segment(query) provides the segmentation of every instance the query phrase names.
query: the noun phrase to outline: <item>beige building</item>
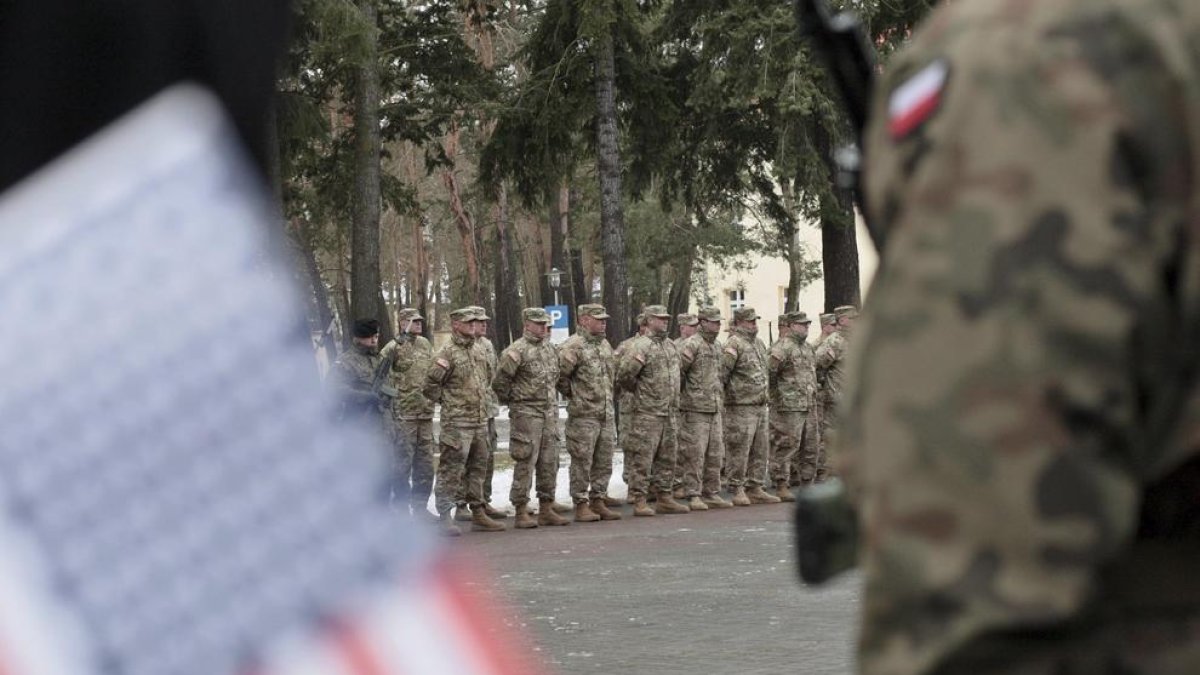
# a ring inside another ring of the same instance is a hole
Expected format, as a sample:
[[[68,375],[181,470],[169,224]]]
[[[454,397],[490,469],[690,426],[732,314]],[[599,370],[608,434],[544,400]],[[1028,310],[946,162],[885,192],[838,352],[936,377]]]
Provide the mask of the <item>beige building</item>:
[[[774,339],[777,334],[776,318],[784,309],[789,272],[786,260],[778,257],[751,256],[745,264],[725,270],[713,263],[706,263],[708,290],[715,303],[725,317],[731,317],[734,309],[748,306],[754,308],[763,318],[759,323],[761,337]],[[861,219],[858,224],[857,240],[859,247],[860,282],[864,296],[877,266],[877,255]],[[799,296],[799,308],[815,318],[824,308],[824,287],[822,279],[818,279],[801,289]],[[821,260],[821,231],[815,227],[802,227],[799,233],[801,245],[808,260]],[[693,299],[691,311],[695,311],[697,305]]]

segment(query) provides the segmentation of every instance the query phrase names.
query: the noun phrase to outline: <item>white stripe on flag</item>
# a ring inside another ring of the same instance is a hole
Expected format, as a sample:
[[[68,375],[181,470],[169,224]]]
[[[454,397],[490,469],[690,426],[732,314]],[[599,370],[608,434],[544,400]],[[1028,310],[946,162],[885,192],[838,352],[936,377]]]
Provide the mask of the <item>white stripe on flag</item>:
[[[908,114],[919,106],[930,97],[940,91],[946,80],[949,71],[947,63],[941,59],[928,65],[894,91],[890,97],[888,106],[889,116],[894,119]]]

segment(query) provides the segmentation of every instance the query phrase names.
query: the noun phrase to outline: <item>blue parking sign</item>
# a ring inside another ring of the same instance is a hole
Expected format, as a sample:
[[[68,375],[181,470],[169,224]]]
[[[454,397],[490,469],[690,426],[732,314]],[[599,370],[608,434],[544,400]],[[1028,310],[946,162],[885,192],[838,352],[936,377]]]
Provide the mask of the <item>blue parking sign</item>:
[[[550,340],[554,344],[559,344],[565,341],[569,336],[569,309],[567,305],[552,305],[543,307],[552,319]]]

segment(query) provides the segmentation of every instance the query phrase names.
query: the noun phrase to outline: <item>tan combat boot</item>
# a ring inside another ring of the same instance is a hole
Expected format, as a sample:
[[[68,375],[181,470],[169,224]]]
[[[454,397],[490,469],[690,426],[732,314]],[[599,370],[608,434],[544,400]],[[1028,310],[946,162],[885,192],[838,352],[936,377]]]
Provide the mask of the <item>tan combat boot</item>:
[[[735,489],[732,501],[733,506],[748,506],[752,504],[748,497],[744,488],[739,486]]]
[[[490,503],[485,503],[484,508],[485,512],[490,518],[497,519],[505,519],[508,515],[507,511],[502,510],[492,507]]]
[[[529,529],[538,527],[538,523],[525,504],[516,505],[516,511],[514,527],[518,529]]]
[[[538,524],[542,526],[554,526],[567,525],[571,522],[557,513],[554,507],[554,502],[550,501],[543,501],[539,503],[539,511],[537,519]]]
[[[472,521],[472,515],[470,510],[464,502],[456,506],[454,514],[454,520],[458,522],[468,522]]]
[[[672,495],[675,500],[682,500],[686,499],[685,490],[681,487],[677,487],[672,490]]]
[[[607,503],[608,498],[596,497],[591,500],[591,510],[603,520],[607,521],[612,520],[622,520],[622,514],[612,511]]]
[[[636,496],[634,503],[634,515],[638,517],[651,517],[655,515],[655,510],[648,505],[646,497],[644,495],[640,496]]]
[[[487,514],[484,508],[481,506],[472,509],[472,531],[483,532],[495,532],[507,530],[504,524],[491,519]]]
[[[602,499],[606,507],[618,508],[627,503],[633,503],[618,498],[605,495]]]
[[[702,502],[711,509],[720,509],[733,507],[733,503],[722,498],[720,495],[712,493],[704,493],[701,498]]]
[[[666,491],[659,492],[657,503],[655,507],[655,512],[659,514],[682,514],[689,513],[690,509],[686,505],[676,501],[670,492]]]
[[[448,511],[438,516],[439,526],[439,531],[443,536],[457,537],[461,535],[461,530],[455,523],[450,512]]]
[[[575,504],[574,519],[577,522],[596,522],[601,520],[601,516],[593,512],[587,501],[580,501]]]
[[[709,510],[709,506],[698,496],[692,496],[687,503],[687,507],[692,511],[705,511]]]
[[[771,504],[780,503],[780,498],[765,492],[761,486],[755,486],[746,491],[746,496],[752,504]]]
[[[551,507],[554,512],[558,514],[568,514],[574,512],[574,506],[572,505],[561,504],[556,501],[551,502]]]
[[[794,502],[795,498],[789,489],[787,481],[778,481],[777,486],[776,495],[779,500],[783,502]]]

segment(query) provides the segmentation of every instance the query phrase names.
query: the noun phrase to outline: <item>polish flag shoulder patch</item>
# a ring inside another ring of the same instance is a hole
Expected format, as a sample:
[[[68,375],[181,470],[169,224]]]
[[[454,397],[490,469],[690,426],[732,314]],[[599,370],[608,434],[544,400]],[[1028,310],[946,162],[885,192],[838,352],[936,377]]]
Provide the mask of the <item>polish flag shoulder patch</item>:
[[[936,112],[942,100],[944,90],[949,78],[950,66],[946,59],[938,59],[923,68],[899,86],[891,93],[888,103],[888,131],[893,140],[901,140],[917,129]]]

